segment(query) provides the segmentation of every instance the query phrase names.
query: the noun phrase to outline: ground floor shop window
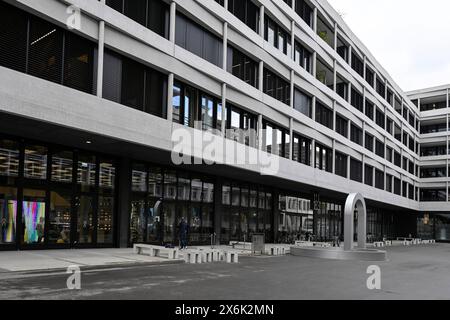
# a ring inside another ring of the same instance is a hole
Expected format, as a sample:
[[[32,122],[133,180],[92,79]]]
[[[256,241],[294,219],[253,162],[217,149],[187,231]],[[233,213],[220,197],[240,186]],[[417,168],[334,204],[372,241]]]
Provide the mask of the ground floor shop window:
[[[311,204],[311,200],[292,196],[280,195],[279,198],[279,229],[278,227],[279,235],[279,242],[286,243],[292,243],[298,240],[309,240],[313,234],[313,212]]]
[[[209,177],[201,176],[191,173],[139,163],[134,163],[132,167],[132,196],[130,218],[130,244],[137,243],[167,243],[178,245],[179,239],[179,226],[183,217],[188,226],[188,240],[190,244],[209,244],[214,225],[214,183]]]
[[[0,187],[0,219],[1,225],[0,244],[7,244],[14,243],[16,240],[17,202],[17,189],[9,187]]]
[[[343,209],[342,205],[333,203],[324,202],[320,202],[318,208],[314,212],[314,236],[317,241],[333,241],[337,238],[343,239]]]

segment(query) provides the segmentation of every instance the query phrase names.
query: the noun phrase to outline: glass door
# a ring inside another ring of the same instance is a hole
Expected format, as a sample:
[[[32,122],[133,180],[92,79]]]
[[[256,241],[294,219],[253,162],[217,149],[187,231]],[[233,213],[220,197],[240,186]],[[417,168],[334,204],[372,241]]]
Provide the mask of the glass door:
[[[42,190],[28,189],[24,189],[23,193],[22,210],[22,236],[21,243],[24,245],[43,245],[45,241],[46,219],[46,191]]]
[[[90,195],[81,195],[77,197],[76,210],[77,228],[76,237],[74,242],[75,246],[79,244],[84,245],[94,244],[94,221],[95,203],[94,196]]]

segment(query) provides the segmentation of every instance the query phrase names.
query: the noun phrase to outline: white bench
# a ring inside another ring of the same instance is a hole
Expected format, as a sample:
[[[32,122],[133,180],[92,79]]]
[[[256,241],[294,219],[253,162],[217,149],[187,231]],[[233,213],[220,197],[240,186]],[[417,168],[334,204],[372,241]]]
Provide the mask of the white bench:
[[[286,248],[279,246],[272,246],[274,247],[269,247],[266,251],[267,254],[273,256],[285,255],[286,253]]]
[[[412,245],[412,241],[406,240],[404,240],[403,243],[404,246],[411,246]]]
[[[225,251],[225,259],[227,263],[238,263],[238,254],[237,252],[229,251]]]
[[[167,248],[159,246],[148,245],[144,244],[134,244],[133,249],[135,254],[146,254],[150,256],[151,257],[162,257],[162,255],[166,255],[167,259],[173,260],[174,259],[178,259],[179,257],[179,250],[175,248]]]
[[[186,250],[184,251],[183,252],[183,256],[186,263],[195,264],[201,264],[203,259],[202,257],[203,255],[201,251],[199,250]]]
[[[390,240],[385,240],[387,241],[384,241],[385,246],[392,246],[393,244],[394,243]]]
[[[373,245],[375,247],[385,247],[385,243],[383,242],[374,242]]]

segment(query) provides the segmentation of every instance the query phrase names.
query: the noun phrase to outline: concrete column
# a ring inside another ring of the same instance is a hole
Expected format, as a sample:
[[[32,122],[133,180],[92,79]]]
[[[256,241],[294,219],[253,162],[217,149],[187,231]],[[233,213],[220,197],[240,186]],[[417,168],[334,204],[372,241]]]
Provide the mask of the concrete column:
[[[104,42],[105,28],[105,24],[104,20],[99,22],[98,45],[98,54],[97,73],[97,77],[96,81],[97,87],[97,97],[102,98],[103,96],[103,86],[104,54]],[[102,1],[104,4],[104,0]]]
[[[312,74],[315,79],[317,75],[317,53],[315,50],[312,55]]]
[[[314,122],[316,119],[316,106],[317,100],[316,96],[313,96],[312,99],[311,114],[311,118]]]
[[[365,161],[365,156],[366,155],[362,154],[362,183],[365,184],[365,165],[366,159]]]
[[[366,127],[366,123],[364,120],[362,123],[362,147],[365,148],[365,143]]]
[[[335,148],[336,142],[334,138],[332,141],[332,173],[335,174],[336,165],[335,161],[336,163],[336,146]]]
[[[363,112],[365,116],[366,112],[366,97],[367,95],[366,88],[367,87],[363,86]]]
[[[317,33],[318,12],[317,7],[314,7],[313,12],[313,29],[314,33],[318,34]]]
[[[224,0],[224,8],[228,10],[228,0]]]
[[[334,26],[334,49],[336,52],[337,48],[337,45],[338,31],[337,23],[335,21]]]
[[[364,54],[363,63],[364,63],[363,78],[366,79],[366,74],[367,62],[367,58]]]
[[[295,88],[294,81],[295,75],[294,70],[291,70],[290,77],[290,107],[293,108],[294,108],[294,92]]]
[[[450,106],[450,100],[449,102],[450,95],[450,91],[448,88],[446,91],[446,104],[448,109]]]
[[[353,50],[351,45],[349,45],[349,52],[348,63],[351,67],[352,63],[352,50]]]
[[[130,218],[129,220],[131,197],[131,164],[129,159],[124,158],[120,160],[120,167],[118,171],[119,188],[118,191],[118,216],[116,225],[117,233],[117,247],[124,248],[128,247],[129,241],[129,230]]]
[[[374,81],[372,85],[375,90],[376,90],[376,84],[377,78],[377,74],[374,70]]]
[[[262,92],[263,92],[264,86],[264,63],[265,62],[261,61],[259,63],[259,87],[258,89]]]
[[[170,10],[169,29],[169,41],[173,43],[175,43],[175,31],[176,25],[175,27],[176,21],[176,4],[173,0],[170,4]]]
[[[260,17],[259,30],[259,34],[263,39],[264,37],[265,19],[265,7],[262,5],[260,8]]]
[[[291,21],[291,57],[295,62],[295,21]],[[295,2],[296,1],[293,1],[293,5]]]
[[[258,131],[258,149],[260,150],[264,150],[264,144],[265,138],[263,134],[263,118],[262,114],[259,114],[258,117],[257,129]]]
[[[294,119],[292,118],[290,118],[290,124],[289,129],[290,139],[289,146],[290,150],[289,155],[289,159],[292,160],[293,158],[293,140],[294,142],[293,133]]]
[[[226,135],[226,122],[229,120],[225,118],[227,114],[226,111],[227,92],[227,85],[228,84],[224,83],[222,85],[222,115],[221,113],[222,118],[222,122],[221,133],[224,138]]]
[[[336,102],[334,99],[333,104],[333,123],[332,130],[335,131],[336,131]]]
[[[333,91],[336,92],[337,86],[337,72],[336,67],[337,65],[336,60],[333,60]]]
[[[173,110],[172,106],[173,100],[173,96],[174,78],[174,74],[172,73],[170,73],[168,77],[168,82],[167,101],[167,120],[170,122],[174,121],[173,120]]]
[[[228,23],[226,22],[224,22],[223,27],[223,69],[226,70],[227,70],[227,64],[228,46]]]
[[[351,164],[351,157],[349,154],[347,157],[347,179],[350,179],[351,175],[350,176]]]
[[[352,100],[351,99],[351,93],[352,85],[350,81],[348,84],[348,93],[347,100],[351,105]]]
[[[310,163],[313,168],[315,168],[315,151],[316,145],[315,147],[316,142],[315,139],[312,139],[311,142],[311,150],[310,159]]]

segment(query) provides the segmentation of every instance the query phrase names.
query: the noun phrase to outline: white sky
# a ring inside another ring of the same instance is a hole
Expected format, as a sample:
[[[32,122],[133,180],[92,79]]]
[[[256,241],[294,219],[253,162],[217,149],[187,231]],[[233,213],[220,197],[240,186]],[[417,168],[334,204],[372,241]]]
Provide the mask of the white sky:
[[[348,26],[365,45],[398,85],[405,91],[441,85],[450,84],[450,0],[329,0],[328,1],[343,17]]]

